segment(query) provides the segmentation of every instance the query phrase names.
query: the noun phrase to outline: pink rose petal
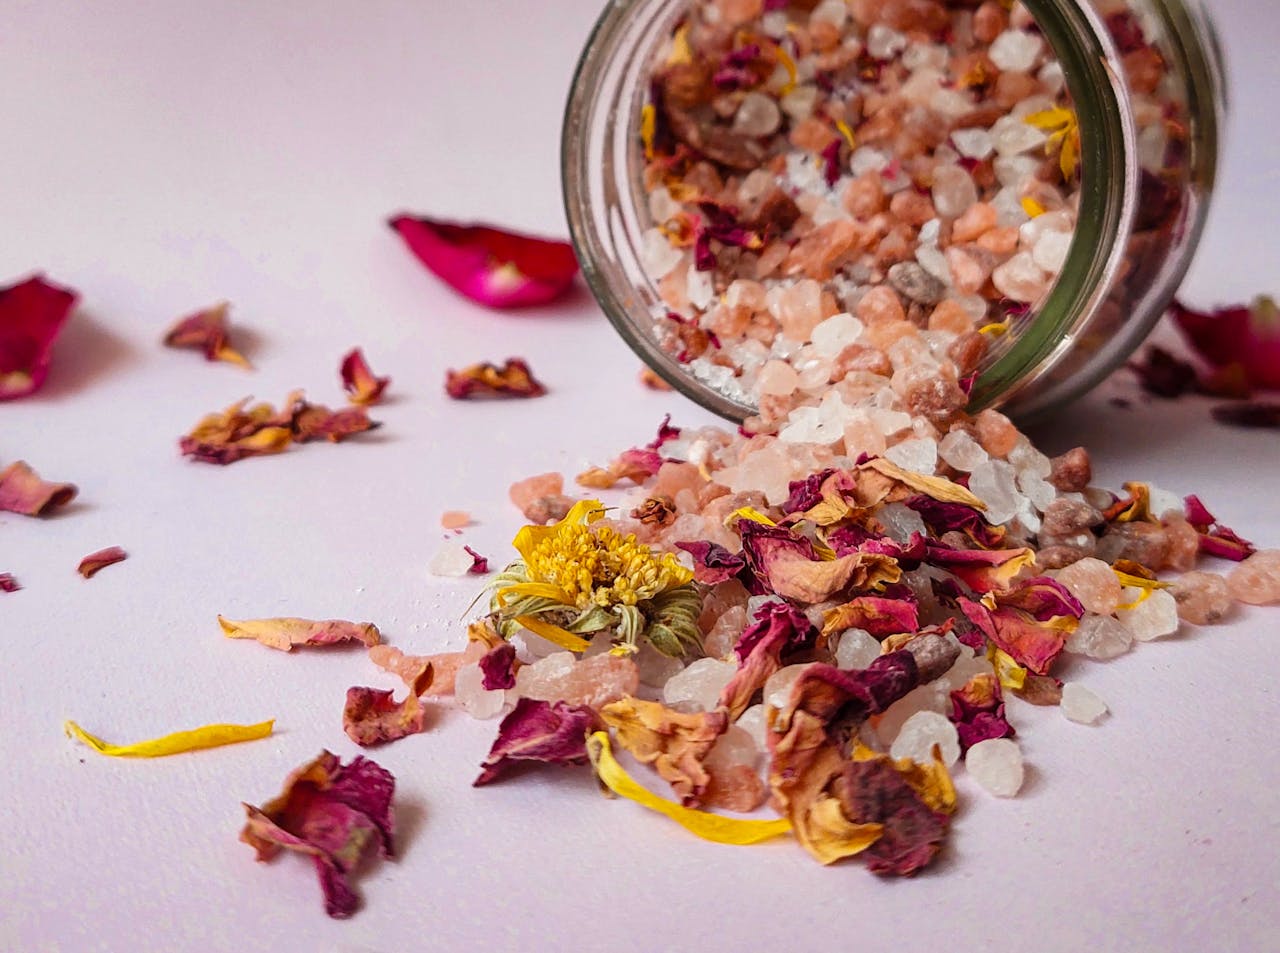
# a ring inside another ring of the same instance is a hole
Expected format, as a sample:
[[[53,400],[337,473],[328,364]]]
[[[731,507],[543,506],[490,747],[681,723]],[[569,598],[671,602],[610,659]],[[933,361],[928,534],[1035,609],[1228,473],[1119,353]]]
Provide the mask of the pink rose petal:
[[[1272,298],[1260,296],[1249,306],[1226,307],[1209,312],[1194,311],[1175,301],[1171,308],[1174,321],[1195,349],[1215,367],[1240,366],[1247,380],[1252,386],[1265,389],[1280,389],[1280,309]]]
[[[127,557],[127,553],[118,546],[113,546],[95,552],[83,558],[79,563],[78,571],[85,579],[89,579],[102,569],[119,562],[124,561]]]
[[[30,516],[42,516],[70,502],[78,492],[74,484],[48,482],[41,479],[31,467],[23,461],[16,461],[0,472],[0,511],[8,511]]]
[[[504,309],[546,304],[564,295],[572,285],[578,266],[572,246],[566,242],[537,238],[486,225],[465,225],[399,214],[388,222],[424,265],[460,293],[481,304],[494,308]]]
[[[378,377],[372,372],[360,348],[355,348],[343,357],[340,368],[340,375],[349,400],[357,405],[369,405],[379,401],[382,394],[391,381],[391,377]]]

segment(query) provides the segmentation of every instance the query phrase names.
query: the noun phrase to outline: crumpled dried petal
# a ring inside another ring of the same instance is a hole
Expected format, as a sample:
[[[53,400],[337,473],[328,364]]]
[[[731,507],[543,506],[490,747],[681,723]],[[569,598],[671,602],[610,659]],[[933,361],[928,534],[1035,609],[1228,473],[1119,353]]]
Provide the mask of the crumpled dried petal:
[[[489,572],[488,559],[478,553],[469,546],[464,544],[463,548],[473,559],[472,565],[467,570],[467,574],[478,575],[484,575]]]
[[[361,349],[356,347],[343,357],[340,367],[341,380],[350,402],[362,406],[377,403],[391,381],[391,377],[377,377],[369,367]]]
[[[118,546],[113,546],[95,552],[84,557],[79,563],[78,572],[86,579],[90,578],[102,569],[126,559],[128,554]]]
[[[1254,387],[1264,389],[1280,389],[1280,308],[1271,297],[1259,296],[1248,306],[1233,306],[1206,312],[1194,311],[1175,301],[1171,308],[1174,322],[1198,353],[1216,367],[1239,365],[1249,383]]]
[[[11,572],[0,572],[0,591],[10,593],[18,591],[22,588]]]
[[[602,783],[615,794],[633,801],[670,818],[701,838],[718,843],[734,845],[750,845],[791,831],[791,825],[786,819],[766,820],[738,819],[688,808],[654,795],[631,778],[613,756],[608,734],[604,731],[596,731],[587,739],[587,747],[595,772]]]
[[[858,466],[861,471],[872,470],[910,489],[940,502],[961,504],[979,510],[986,510],[985,503],[964,487],[943,477],[922,475],[905,469],[882,457],[873,457]]]
[[[53,344],[78,299],[77,292],[48,283],[39,275],[0,290],[0,400],[21,398],[37,391],[47,378]]]
[[[964,686],[950,693],[952,709],[948,716],[956,727],[962,752],[982,740],[1014,736],[1015,731],[1006,719],[1004,701],[999,679],[993,673],[979,673],[971,678]]]
[[[392,802],[396,781],[389,771],[360,755],[344,766],[337,756],[326,750],[311,762],[291,772],[281,794],[260,808],[243,803],[248,819],[239,839],[255,849],[258,861],[272,860],[283,848],[311,856],[323,890],[326,912],[333,918],[351,917],[360,901],[347,879],[371,845],[376,846],[382,857],[394,857]]]
[[[722,710],[687,713],[672,710],[655,701],[644,701],[628,696],[602,707],[600,718],[616,731],[617,743],[641,762],[650,765],[672,788],[686,808],[698,806],[711,778],[701,762],[729,725],[729,716]]]
[[[159,757],[250,741],[266,737],[273,732],[274,719],[252,725],[213,724],[194,729],[172,733],[158,738],[122,745],[111,744],[83,730],[76,722],[68,720],[64,724],[64,730],[68,736],[79,740],[105,756],[116,757]]]
[[[516,683],[515,674],[517,663],[515,646],[506,641],[502,641],[487,651],[478,663],[483,676],[482,687],[487,691],[513,689]]]
[[[1144,390],[1159,397],[1173,399],[1197,390],[1198,376],[1194,365],[1177,357],[1171,352],[1157,345],[1148,345],[1141,359],[1128,362],[1126,366],[1136,374]]]
[[[999,547],[1005,538],[1006,532],[1003,526],[993,526],[987,522],[980,511],[972,507],[961,504],[941,502],[921,493],[903,501],[904,505],[916,511],[937,537],[952,530],[962,532],[982,548],[991,549]]]
[[[1234,426],[1253,429],[1280,429],[1280,403],[1272,402],[1238,402],[1229,404],[1216,406],[1211,409],[1211,416],[1219,422]]]
[[[993,550],[958,550],[930,542],[928,548],[927,561],[931,564],[947,570],[959,578],[974,591],[981,593],[1007,588],[1012,580],[1025,568],[1035,565],[1035,551],[1029,548]]]
[[[200,311],[177,321],[164,336],[163,343],[169,347],[201,350],[208,361],[224,361],[249,369],[250,365],[246,358],[228,343],[229,330],[227,319],[230,304],[224,302]]]
[[[460,371],[447,370],[445,389],[448,396],[455,399],[496,398],[532,398],[546,394],[546,389],[533,375],[527,363],[520,358],[508,358],[502,367],[485,361],[471,365]]]
[[[420,696],[429,688],[434,676],[434,668],[428,664],[420,673],[404,699],[399,702],[393,701],[393,691],[354,686],[348,689],[343,712],[343,730],[357,745],[368,746],[392,741],[424,731],[427,711],[420,701]]]
[[[7,511],[29,516],[43,516],[73,500],[78,492],[74,484],[46,482],[24,461],[14,461],[0,473],[0,511]]]
[[[993,594],[998,605],[1016,608],[1028,613],[1038,622],[1047,623],[1057,619],[1081,619],[1085,611],[1079,600],[1058,581],[1048,577],[1035,577],[1027,580],[1014,589]]]
[[[367,646],[376,646],[380,641],[380,632],[373,623],[356,623],[340,620],[317,621],[299,618],[283,617],[236,621],[219,616],[218,621],[226,637],[237,639],[253,639],[268,647],[288,652],[295,646],[320,646],[355,640]]]
[[[892,557],[871,553],[857,552],[822,560],[810,541],[781,527],[772,527],[744,520],[738,526],[749,567],[765,590],[807,604],[822,602],[844,591],[870,591],[901,579],[901,569]]]
[[[993,611],[983,604],[961,597],[958,602],[963,612],[983,633],[992,644],[1007,654],[1019,665],[1038,675],[1045,675],[1062,651],[1069,629],[1038,622],[1033,616],[1018,609],[1001,607]]]
[[[265,403],[248,406],[248,399],[240,401],[220,412],[205,416],[179,444],[182,453],[198,461],[225,465],[246,457],[285,452],[293,442],[301,443],[323,438],[336,443],[349,436],[377,428],[379,424],[370,420],[364,408],[346,408],[335,412],[326,407],[306,402],[300,390],[287,395],[280,411]]]
[[[365,409],[358,407],[343,408],[335,411],[323,405],[308,403],[298,394],[291,400],[292,410],[290,427],[294,441],[300,443],[321,439],[336,443],[354,435],[374,429],[381,425],[370,420]]]
[[[1231,529],[1220,524],[1195,494],[1184,498],[1184,507],[1187,520],[1200,533],[1199,550],[1205,553],[1234,561],[1242,561],[1255,552],[1256,548],[1252,543],[1242,538]],[[0,488],[4,480],[0,477]]]
[[[674,543],[675,547],[691,554],[694,561],[694,577],[697,582],[707,585],[715,585],[734,577],[747,565],[743,555],[730,553],[725,547],[710,541],[679,541]]]
[[[480,786],[490,783],[504,774],[517,762],[526,761],[564,765],[583,764],[587,762],[586,737],[603,727],[598,715],[590,708],[559,701],[551,702],[522,697],[511,712],[500,723],[497,737],[473,785]]]
[[[652,448],[633,448],[622,452],[606,469],[595,467],[577,475],[575,481],[583,487],[595,489],[611,489],[619,480],[628,479],[638,485],[642,484],[658,472],[664,461],[660,454]]]
[[[486,225],[463,225],[427,218],[400,214],[388,222],[423,264],[457,291],[475,302],[494,308],[504,309],[546,304],[563,296],[572,287],[578,264],[571,245],[565,242],[533,237]]]
[[[740,666],[720,693],[719,706],[727,710],[734,722],[750,704],[755,694],[782,665],[783,652],[812,646],[814,639],[814,628],[802,611],[781,600],[764,601],[757,607],[752,620],[739,637],[734,648]]]
[[[822,634],[826,637],[849,628],[860,628],[877,637],[916,632],[919,628],[917,604],[907,599],[895,599],[873,596],[859,596],[828,611],[823,619]]]

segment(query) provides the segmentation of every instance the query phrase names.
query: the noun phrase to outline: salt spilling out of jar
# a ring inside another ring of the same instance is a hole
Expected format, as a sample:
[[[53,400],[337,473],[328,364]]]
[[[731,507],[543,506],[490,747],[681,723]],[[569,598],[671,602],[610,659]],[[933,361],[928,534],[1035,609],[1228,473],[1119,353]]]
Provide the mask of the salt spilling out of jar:
[[[642,131],[650,227],[643,238],[642,260],[665,306],[655,313],[654,335],[695,377],[731,399],[760,408],[747,429],[806,441],[825,436],[818,424],[845,429],[870,411],[896,405],[912,415],[941,421],[965,405],[969,384],[993,341],[1042,302],[1063,267],[1075,227],[1079,198],[1078,133],[1060,65],[1022,5],[919,4],[900,0],[826,0],[816,5],[720,0],[692,3],[654,59]],[[816,411],[798,421],[788,415],[807,404]]]

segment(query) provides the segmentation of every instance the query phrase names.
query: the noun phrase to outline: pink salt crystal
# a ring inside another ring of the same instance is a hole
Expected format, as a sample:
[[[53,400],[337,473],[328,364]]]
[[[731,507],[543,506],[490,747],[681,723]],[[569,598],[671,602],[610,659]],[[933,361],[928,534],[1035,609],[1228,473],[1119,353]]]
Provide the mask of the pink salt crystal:
[[[1198,559],[1200,535],[1181,513],[1171,513],[1162,520],[1168,543],[1168,549],[1163,566],[1154,568],[1166,568],[1185,573],[1193,569]]]
[[[885,436],[881,429],[868,419],[864,417],[855,420],[846,426],[843,433],[845,451],[846,455],[856,460],[860,454],[865,453],[875,456],[882,455],[887,447]]]
[[[999,256],[1007,256],[1013,254],[1018,248],[1020,236],[1018,228],[1010,226],[991,229],[984,233],[976,240],[976,244],[981,248]]]
[[[673,499],[684,490],[690,490],[696,493],[707,482],[694,463],[675,461],[665,461],[659,469],[649,495],[665,496]]]
[[[956,246],[948,247],[944,254],[951,273],[953,286],[956,291],[962,294],[975,294],[983,287],[990,273],[975,256]]]
[[[905,313],[898,295],[889,287],[881,284],[869,289],[858,302],[855,311],[856,316],[866,325],[901,322],[905,320]]]
[[[861,340],[869,346],[877,348],[887,353],[893,345],[901,339],[918,336],[920,330],[910,321],[905,319],[897,321],[882,321],[877,323],[869,324],[861,336]]]
[[[1121,600],[1123,588],[1118,578],[1108,564],[1096,558],[1088,557],[1077,561],[1058,571],[1056,579],[1079,600],[1086,610],[1101,615],[1108,615],[1115,611]]]
[[[758,280],[770,277],[779,269],[790,253],[790,247],[784,242],[773,243],[766,247],[757,260],[756,269],[756,276]]]
[[[895,194],[890,201],[889,207],[890,213],[900,221],[918,227],[936,216],[934,205],[928,197],[913,190],[905,190]]]
[[[782,291],[775,314],[784,336],[797,341],[807,341],[813,329],[823,320],[821,296],[822,290],[818,282],[807,278]]]
[[[533,476],[513,483],[509,489],[509,495],[512,502],[523,512],[533,503],[540,498],[548,496],[563,494],[563,476],[555,472],[550,472]]]
[[[1269,549],[1258,551],[1235,567],[1226,577],[1228,586],[1233,596],[1240,602],[1253,605],[1263,605],[1280,602],[1280,549]]]
[[[634,695],[639,686],[639,670],[633,660],[605,653],[578,661],[563,679],[554,698],[545,698],[550,701],[557,698],[571,704],[597,708],[628,695]]]
[[[761,394],[782,395],[789,395],[797,389],[799,378],[797,372],[789,363],[779,360],[770,360],[760,369],[757,379],[757,389]]]
[[[469,513],[465,511],[445,511],[441,517],[441,526],[445,529],[451,530],[463,528],[471,524],[471,517]]]
[[[996,458],[1004,459],[1014,447],[1020,434],[1009,418],[998,411],[989,408],[981,411],[974,418],[975,437],[987,453]]]
[[[783,269],[784,274],[789,276],[800,275],[824,281],[830,279],[836,270],[852,252],[859,237],[859,230],[853,222],[846,219],[837,219],[816,228],[798,242],[793,248]],[[787,325],[784,319],[784,332]]]
[[[747,614],[745,605],[729,608],[716,619],[714,624],[704,639],[704,651],[709,658],[727,658],[747,625]]]
[[[752,313],[761,310],[765,307],[767,294],[764,286],[757,282],[743,279],[737,279],[730,283],[725,292],[723,302],[726,307],[736,313],[741,312],[748,316]]]
[[[847,211],[855,217],[865,219],[884,210],[886,206],[886,198],[880,174],[876,172],[867,172],[849,182],[842,197],[842,203]]]
[[[757,771],[744,765],[738,764],[708,769],[710,780],[701,800],[704,807],[746,813],[753,811],[764,803],[767,790]]]
[[[712,586],[704,596],[702,610],[699,617],[699,627],[704,633],[710,632],[719,617],[731,609],[745,607],[749,594],[741,582],[735,578]]]
[[[935,307],[930,315],[927,328],[931,331],[945,331],[958,335],[962,335],[974,330],[974,321],[965,308],[952,298],[946,298]]]
[[[431,664],[433,671],[433,680],[423,695],[453,695],[457,672],[465,664],[477,661],[485,654],[486,648],[481,642],[471,642],[464,651],[440,653],[425,656],[407,655],[397,648],[384,643],[370,648],[368,652],[371,661],[385,670],[401,678],[407,685],[412,686],[426,664]]]
[[[1179,619],[1197,625],[1214,624],[1226,617],[1234,605],[1233,595],[1226,579],[1219,574],[1201,571],[1193,571],[1185,574],[1175,581],[1171,591],[1176,603]]]
[[[760,16],[764,8],[764,0],[716,0],[716,8],[718,9],[720,22],[725,27],[732,28]]]
[[[954,244],[962,244],[974,241],[997,226],[998,215],[993,206],[984,202],[977,202],[972,205],[953,222],[951,233],[951,239]]]

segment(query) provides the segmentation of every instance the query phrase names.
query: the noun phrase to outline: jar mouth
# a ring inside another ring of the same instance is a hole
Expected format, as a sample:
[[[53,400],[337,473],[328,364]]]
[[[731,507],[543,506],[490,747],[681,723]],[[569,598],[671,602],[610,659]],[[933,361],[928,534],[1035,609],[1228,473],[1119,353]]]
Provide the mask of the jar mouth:
[[[594,26],[576,68],[563,121],[561,147],[563,198],[572,240],[587,283],[618,333],[641,358],[674,389],[723,417],[739,422],[758,412],[755,404],[736,400],[684,371],[645,326],[661,302],[636,253],[648,208],[640,174],[639,116],[654,51],[686,9],[688,0],[611,0]],[[1073,344],[1075,333],[1104,299],[1123,263],[1124,240],[1134,220],[1137,177],[1133,129],[1123,80],[1112,67],[1120,61],[1107,30],[1087,4],[1064,4],[1059,0],[1023,0],[1061,65],[1080,130],[1080,193],[1076,225],[1063,268],[1046,295],[1012,333],[994,341],[970,392],[970,410],[1015,401],[1019,391]]]

